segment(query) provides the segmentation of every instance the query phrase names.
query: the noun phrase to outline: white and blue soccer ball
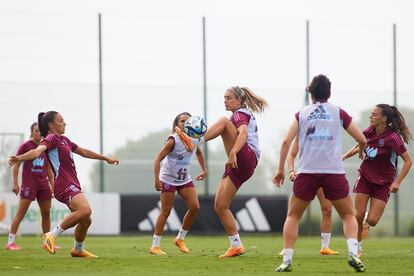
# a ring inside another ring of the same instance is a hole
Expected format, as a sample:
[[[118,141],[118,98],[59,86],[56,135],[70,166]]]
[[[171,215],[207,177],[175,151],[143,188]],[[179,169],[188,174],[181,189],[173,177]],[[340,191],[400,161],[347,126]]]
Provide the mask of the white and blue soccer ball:
[[[185,122],[184,126],[184,130],[186,134],[193,138],[197,139],[202,137],[205,133],[207,130],[207,126],[203,118],[202,118],[198,116],[192,116]]]

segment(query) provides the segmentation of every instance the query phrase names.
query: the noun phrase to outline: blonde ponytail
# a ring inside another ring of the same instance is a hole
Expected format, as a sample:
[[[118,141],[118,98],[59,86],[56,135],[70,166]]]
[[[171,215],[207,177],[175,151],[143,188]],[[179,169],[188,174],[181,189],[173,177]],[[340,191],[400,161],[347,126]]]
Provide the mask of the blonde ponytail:
[[[248,107],[252,112],[257,113],[262,113],[264,110],[268,105],[267,101],[263,98],[257,95],[250,89],[246,87],[243,87],[235,86],[228,89],[233,92],[236,96],[237,98],[241,99],[242,105],[242,107]]]

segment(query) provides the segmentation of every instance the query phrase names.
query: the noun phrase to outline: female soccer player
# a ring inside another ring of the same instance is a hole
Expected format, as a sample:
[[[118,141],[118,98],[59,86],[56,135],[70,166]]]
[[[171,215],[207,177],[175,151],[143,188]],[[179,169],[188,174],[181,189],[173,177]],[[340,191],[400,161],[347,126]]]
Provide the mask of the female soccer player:
[[[13,169],[13,191],[17,196],[20,190],[20,198],[17,213],[13,219],[10,228],[8,242],[6,248],[8,250],[19,250],[22,248],[15,244],[16,235],[18,228],[32,201],[37,200],[40,210],[42,221],[42,227],[43,233],[50,231],[50,213],[52,194],[51,187],[53,190],[54,177],[45,153],[42,153],[39,157],[31,161],[21,162],[17,162]],[[40,143],[41,137],[37,122],[31,125],[31,132],[30,139],[22,144],[20,146],[17,152],[17,155],[23,154],[32,149],[35,149]],[[23,164],[22,175],[22,181],[21,188],[19,187],[18,180],[19,168],[21,164]]]
[[[358,231],[359,251],[362,255],[362,239],[366,237],[370,226],[375,226],[379,221],[383,213],[390,195],[390,193],[394,193],[398,192],[400,185],[408,173],[412,165],[410,156],[404,145],[404,142],[408,144],[412,141],[413,137],[405,122],[404,118],[396,107],[385,104],[378,104],[373,109],[370,116],[370,126],[363,133],[367,139],[368,144],[365,150],[365,157],[359,169],[359,176],[354,187],[355,198],[356,216],[358,223]],[[344,160],[355,154],[359,149],[358,145],[342,156]],[[400,173],[396,178],[398,156],[401,156],[404,162]],[[364,217],[366,212],[368,201],[370,201],[370,207],[364,223]]]
[[[183,223],[173,243],[184,253],[190,252],[184,241],[185,237],[196,218],[200,207],[196,190],[192,181],[189,168],[192,159],[195,153],[201,168],[201,172],[196,178],[198,181],[204,179],[207,174],[206,164],[201,149],[197,146],[192,152],[187,151],[185,147],[175,132],[176,126],[182,131],[185,123],[191,116],[188,112],[184,112],[177,115],[173,122],[172,130],[173,134],[169,136],[165,144],[156,157],[154,164],[155,190],[161,191],[160,197],[161,199],[161,210],[158,216],[154,232],[152,245],[150,249],[150,254],[163,255],[167,254],[160,249],[160,242],[164,227],[173,206],[175,191],[182,197],[187,206],[188,210],[184,216]],[[161,168],[159,163],[166,158]],[[198,140],[194,138],[194,143],[199,144]]]
[[[357,271],[365,271],[365,266],[357,256],[358,245],[357,238],[358,226],[355,218],[352,201],[349,195],[349,189],[343,166],[342,155],[341,129],[343,128],[358,142],[360,149],[359,153],[361,157],[366,144],[366,139],[352,121],[351,117],[339,107],[327,102],[330,97],[330,90],[331,84],[328,78],[322,74],[314,77],[308,89],[311,95],[313,103],[301,109],[297,114],[282,143],[278,170],[272,181],[279,187],[283,184],[285,160],[291,143],[296,135],[299,140],[299,150],[298,173],[294,181],[293,190],[283,231],[285,253],[282,264],[276,268],[277,272],[292,271],[292,259],[294,245],[298,235],[298,225],[303,213],[317,193],[318,188],[322,187],[326,198],[331,201],[341,218],[349,252],[348,263]]]
[[[325,196],[322,188],[319,188],[317,192],[317,197],[319,201],[322,213],[322,217],[320,226],[321,232],[321,244],[320,255],[337,255],[340,253],[329,248],[331,238],[332,224],[332,204]],[[287,160],[289,173],[289,179],[293,182],[296,177],[296,173],[294,165],[294,161],[297,154],[299,150],[298,140],[296,137],[292,146]],[[279,253],[279,257],[284,255],[284,249]]]
[[[55,239],[64,231],[76,225],[74,247],[71,252],[72,257],[98,257],[84,249],[84,241],[89,227],[91,223],[91,209],[89,204],[81,189],[74,163],[72,152],[87,158],[104,160],[110,164],[119,164],[118,160],[110,157],[104,156],[79,146],[68,139],[64,134],[66,124],[61,114],[55,111],[50,111],[45,113],[41,112],[38,116],[38,123],[41,134],[44,138],[41,142],[40,145],[24,154],[10,157],[9,163],[11,166],[23,160],[32,160],[39,157],[45,151],[53,167],[54,177],[54,195],[57,200],[67,205],[71,212],[52,231],[44,234],[43,238],[45,245],[45,249],[51,254],[55,254]]]
[[[252,112],[258,113],[263,112],[268,103],[264,99],[254,94],[249,88],[245,87],[234,86],[226,90],[224,97],[224,103],[226,110],[233,113],[230,119],[224,117],[208,128],[207,132],[204,136],[205,143],[221,135],[228,159],[225,165],[225,171],[215,197],[215,210],[220,219],[222,224],[229,236],[230,246],[226,252],[219,257],[232,257],[241,255],[245,253],[245,249],[241,242],[235,220],[230,208],[231,203],[238,190],[253,174],[258,162],[260,155],[256,120]],[[180,135],[185,142],[189,140],[181,132]]]

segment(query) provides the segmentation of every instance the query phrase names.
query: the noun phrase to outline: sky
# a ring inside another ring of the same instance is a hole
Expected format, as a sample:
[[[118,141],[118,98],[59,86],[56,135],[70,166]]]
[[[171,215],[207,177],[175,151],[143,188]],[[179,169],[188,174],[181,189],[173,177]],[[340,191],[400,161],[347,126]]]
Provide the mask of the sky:
[[[38,112],[48,110],[59,110],[68,124],[66,135],[79,145],[99,151],[98,66],[98,13],[102,14],[102,44],[104,95],[104,152],[110,154],[129,140],[135,140],[150,132],[169,127],[175,114],[187,110],[196,115],[203,115],[202,90],[202,17],[206,16],[208,107],[207,123],[211,123],[221,116],[228,116],[223,107],[223,93],[227,87],[234,85],[247,85],[269,102],[269,109],[258,118],[262,148],[272,157],[293,115],[302,106],[306,81],[306,20],[310,21],[310,76],[324,72],[331,80],[333,92],[332,101],[346,110],[357,120],[360,112],[379,102],[393,103],[393,63],[392,24],[397,24],[398,55],[398,104],[408,106],[413,102],[414,42],[414,20],[412,16],[414,2],[401,0],[385,1],[320,1],[315,0],[271,1],[258,0],[252,1],[183,1],[160,0],[150,1],[84,1],[6,1],[0,0],[0,108],[0,132],[15,132],[28,134],[28,128]],[[88,190],[91,161],[77,158],[78,173],[82,183]]]

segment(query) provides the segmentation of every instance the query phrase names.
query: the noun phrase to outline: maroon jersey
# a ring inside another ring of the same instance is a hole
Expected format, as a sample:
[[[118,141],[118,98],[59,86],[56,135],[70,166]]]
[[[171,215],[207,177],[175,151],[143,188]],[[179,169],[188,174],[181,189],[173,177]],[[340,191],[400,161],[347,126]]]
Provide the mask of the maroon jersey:
[[[396,174],[397,162],[398,157],[406,151],[403,141],[399,134],[388,127],[385,132],[379,135],[375,132],[375,128],[369,126],[363,133],[367,139],[367,146],[365,150],[366,155],[359,169],[360,174],[366,178],[370,183],[374,183],[380,185],[389,184],[393,182]]]
[[[59,193],[69,186],[73,187],[74,186],[80,189],[80,184],[77,175],[76,169],[73,158],[73,152],[78,146],[74,143],[70,141],[67,137],[53,134],[49,134],[42,140],[41,145],[47,146],[47,154],[53,169],[55,177],[55,195]]]
[[[48,163],[47,158],[45,153],[42,153],[40,156],[33,160],[22,161],[23,166],[22,171],[22,189],[26,187],[37,188],[45,187],[49,187],[46,168]],[[28,140],[21,145],[17,151],[17,155],[21,155],[33,149],[37,148],[37,146],[33,140]]]

